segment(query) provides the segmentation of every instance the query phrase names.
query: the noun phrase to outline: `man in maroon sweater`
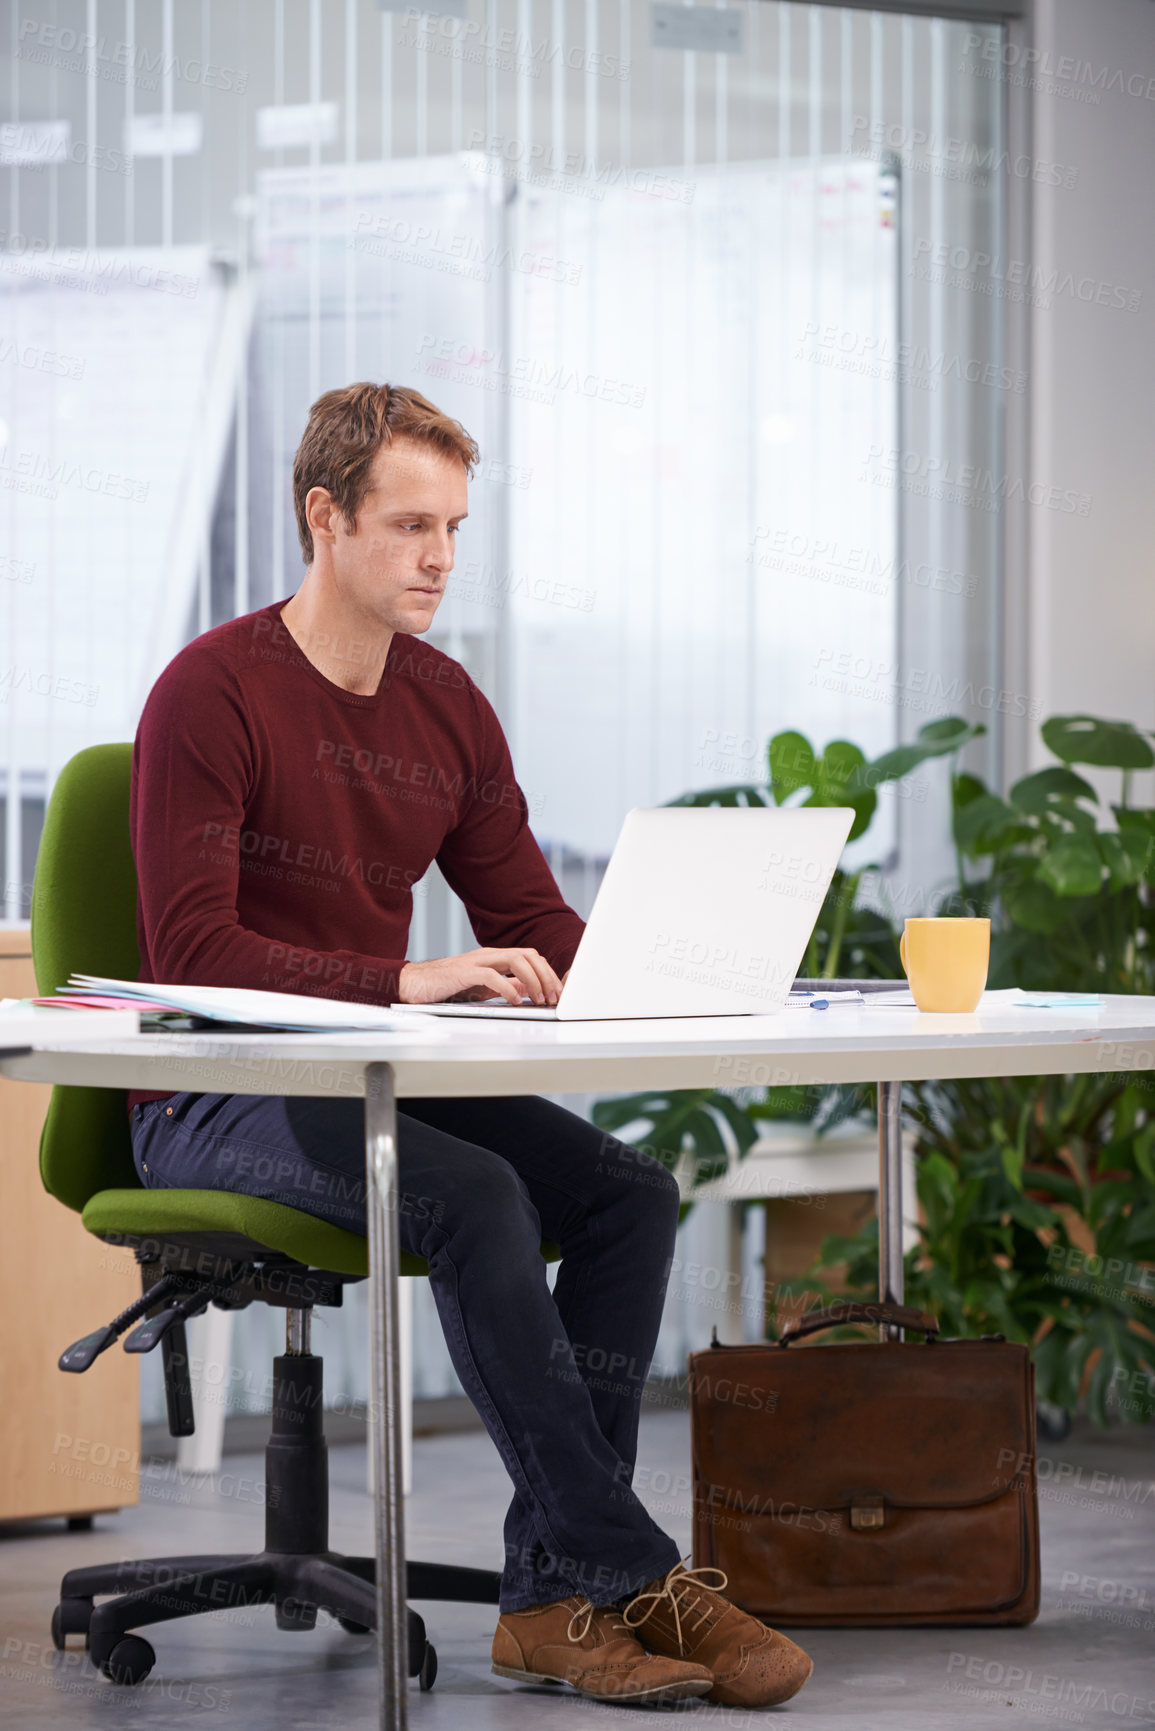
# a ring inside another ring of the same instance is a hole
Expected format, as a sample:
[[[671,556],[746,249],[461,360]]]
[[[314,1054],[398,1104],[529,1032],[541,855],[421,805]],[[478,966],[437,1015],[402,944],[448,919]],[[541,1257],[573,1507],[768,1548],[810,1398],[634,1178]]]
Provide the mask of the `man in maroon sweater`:
[[[145,704],[134,751],[131,814],[143,980],[287,990],[375,1004],[493,996],[556,1003],[584,925],[563,899],[533,834],[502,729],[490,704],[460,664],[423,642],[450,576],[477,448],[467,432],[415,391],[363,383],[325,394],[314,405],[294,463],[293,494],[306,574],[296,595],[210,631],[186,647],[163,672]],[[493,1665],[505,1677],[565,1679],[590,1697],[660,1702],[710,1692],[712,1700],[754,1705],[788,1698],[811,1672],[802,1651],[709,1590],[631,1491],[641,1392],[657,1336],[678,1215],[678,1186],[662,1166],[544,1099],[406,1100],[398,1119],[400,1233],[403,1247],[425,1257],[452,1360],[513,1480]],[[144,1185],[231,1189],[273,1198],[364,1233],[365,1201],[360,1101],[138,1092],[130,1097],[134,1157]],[[406,960],[413,887],[433,860],[465,904],[479,949],[422,963]],[[564,1254],[552,1294],[538,1247],[543,1234]]]

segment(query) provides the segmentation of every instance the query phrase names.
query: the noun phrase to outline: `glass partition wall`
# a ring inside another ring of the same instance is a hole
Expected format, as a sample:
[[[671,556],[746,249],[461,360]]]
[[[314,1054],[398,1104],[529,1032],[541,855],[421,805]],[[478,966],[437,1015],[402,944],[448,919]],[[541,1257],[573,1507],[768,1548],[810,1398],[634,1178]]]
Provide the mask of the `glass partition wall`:
[[[6,917],[25,917],[44,801],[63,762],[86,743],[131,737],[148,687],[180,646],[212,624],[293,592],[302,575],[289,492],[292,456],[312,399],[358,377],[414,385],[463,422],[482,447],[456,567],[429,638],[463,662],[498,706],[538,836],[570,901],[586,914],[625,810],[709,786],[764,779],[766,738],[785,727],[882,751],[939,714],[962,713],[988,724],[975,766],[994,769],[1002,710],[997,645],[1003,410],[1025,383],[1004,365],[1000,271],[1007,172],[997,83],[977,75],[997,26],[762,0],[713,9],[612,0],[444,0],[438,14],[366,0],[43,0],[8,12],[0,133],[0,620],[0,777]],[[888,790],[869,845],[895,882],[932,884],[947,870],[931,778]],[[463,911],[433,868],[414,896],[413,956],[470,947]],[[705,1308],[671,1302],[661,1353],[667,1369],[710,1332]],[[451,1386],[426,1293],[419,1309],[418,1390]],[[354,1345],[344,1386],[359,1386]]]

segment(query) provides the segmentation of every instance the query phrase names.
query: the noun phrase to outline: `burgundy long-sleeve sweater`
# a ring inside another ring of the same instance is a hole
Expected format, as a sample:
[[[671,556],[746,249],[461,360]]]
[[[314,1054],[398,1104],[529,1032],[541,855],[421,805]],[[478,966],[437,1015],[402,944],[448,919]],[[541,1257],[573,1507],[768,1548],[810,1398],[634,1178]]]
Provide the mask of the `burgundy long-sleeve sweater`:
[[[305,657],[280,619],[281,601],[201,635],[178,654],[161,675],[146,701],[134,747],[130,818],[139,889],[137,922],[142,981],[271,989],[377,1004],[397,1002],[412,913],[412,888],[433,860],[464,903],[479,946],[538,948],[560,976],[572,962],[585,923],[564,900],[529,826],[526,799],[516,780],[507,743],[494,709],[459,663],[409,634],[394,634],[377,692],[357,696],[332,683]],[[128,1104],[166,1096],[138,1089]]]

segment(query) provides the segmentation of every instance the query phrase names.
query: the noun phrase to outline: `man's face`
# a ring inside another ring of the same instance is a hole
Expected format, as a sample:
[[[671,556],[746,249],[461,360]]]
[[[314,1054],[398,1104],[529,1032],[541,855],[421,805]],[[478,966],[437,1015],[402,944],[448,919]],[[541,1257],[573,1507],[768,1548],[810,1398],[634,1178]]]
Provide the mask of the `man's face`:
[[[370,489],[358,510],[355,530],[348,525],[319,489],[322,522],[314,527],[314,542],[322,537],[330,549],[333,574],[342,599],[382,628],[420,634],[430,627],[454,564],[457,528],[467,515],[467,479],[461,461],[420,442],[403,438],[379,449],[372,465]]]

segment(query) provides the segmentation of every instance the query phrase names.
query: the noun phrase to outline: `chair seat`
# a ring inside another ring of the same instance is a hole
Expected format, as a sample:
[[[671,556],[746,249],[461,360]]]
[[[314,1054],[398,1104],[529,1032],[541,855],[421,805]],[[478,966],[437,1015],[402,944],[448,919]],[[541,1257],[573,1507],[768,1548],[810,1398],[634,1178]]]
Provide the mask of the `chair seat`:
[[[92,1196],[82,1211],[84,1228],[100,1238],[115,1240],[124,1235],[199,1246],[217,1254],[245,1256],[245,1242],[284,1255],[310,1267],[348,1275],[368,1276],[367,1238],[284,1204],[235,1192],[176,1188],[152,1190],[141,1188],[103,1189]],[[421,1274],[428,1272],[423,1258],[403,1255],[402,1273]]]
[[[125,1236],[185,1244],[242,1260],[257,1247],[284,1255],[310,1267],[353,1276],[368,1276],[367,1238],[281,1203],[236,1192],[176,1188],[151,1190],[142,1188],[108,1188],[92,1195],[82,1212],[83,1225],[98,1238],[115,1241]],[[402,1251],[400,1266],[402,1275],[422,1276],[428,1274],[428,1262],[420,1256]],[[561,1253],[555,1244],[543,1239],[541,1248],[545,1261],[557,1260]]]
[[[157,1238],[173,1245],[187,1245],[219,1255],[245,1260],[258,1250],[271,1250],[313,1269],[326,1269],[333,1274],[369,1274],[369,1244],[360,1232],[351,1232],[281,1202],[231,1191],[192,1191],[132,1189],[107,1189],[89,1197],[80,1218],[91,1233],[114,1243],[122,1238]],[[402,1250],[402,1274],[429,1274],[429,1262]],[[544,1237],[541,1250],[546,1262],[556,1262],[562,1253]]]

